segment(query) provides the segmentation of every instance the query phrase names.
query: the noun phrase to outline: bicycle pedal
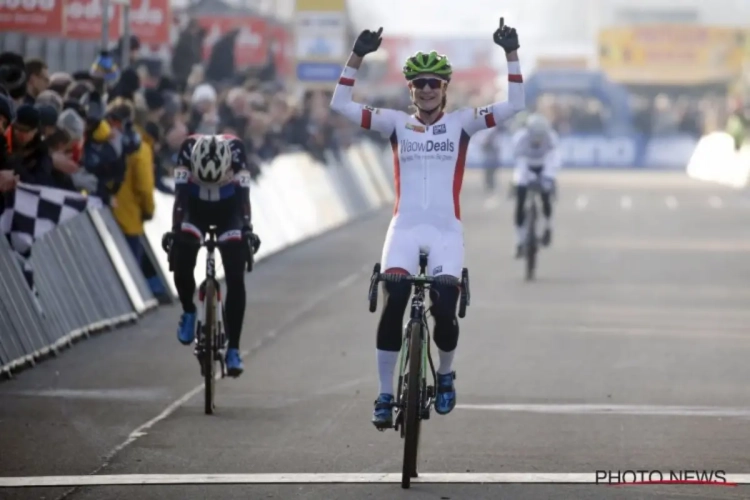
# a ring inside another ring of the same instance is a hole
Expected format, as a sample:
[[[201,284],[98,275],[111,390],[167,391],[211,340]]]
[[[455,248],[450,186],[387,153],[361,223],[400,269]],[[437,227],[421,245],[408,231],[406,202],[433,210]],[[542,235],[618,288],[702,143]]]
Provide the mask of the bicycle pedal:
[[[378,431],[383,432],[394,427],[392,422],[389,424],[373,424]]]

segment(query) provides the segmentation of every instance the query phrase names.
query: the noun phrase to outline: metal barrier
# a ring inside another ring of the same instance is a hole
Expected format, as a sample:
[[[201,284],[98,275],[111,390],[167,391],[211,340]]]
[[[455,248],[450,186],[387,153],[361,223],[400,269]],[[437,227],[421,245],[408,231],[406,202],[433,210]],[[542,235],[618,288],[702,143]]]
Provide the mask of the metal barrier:
[[[29,263],[32,269],[37,296],[31,291],[23,274],[20,260],[4,236],[0,239],[0,374],[12,374],[16,369],[34,364],[39,359],[93,332],[136,320],[143,313],[159,304],[109,209],[90,209],[63,222],[34,242]],[[276,242],[274,249],[260,258],[307,239],[371,212],[393,201],[393,185],[377,148],[368,151],[343,153],[338,157],[329,153],[327,166],[319,166],[308,158],[278,158],[250,193],[259,204],[255,212],[264,226],[260,236],[268,242]],[[167,292],[173,294],[173,285],[160,244],[162,233],[171,227],[172,200],[155,193],[157,204],[154,219],[146,224],[145,253],[160,280],[168,286]],[[310,212],[301,215],[294,203],[304,201]],[[199,278],[202,273],[200,257],[195,272]]]
[[[158,305],[151,292],[123,236],[108,209],[84,212],[59,226],[34,243],[31,260],[38,297],[37,301],[23,277],[19,260],[4,237],[0,238],[0,304],[0,371],[8,374],[71,344],[74,340],[94,332],[137,320],[140,314]]]

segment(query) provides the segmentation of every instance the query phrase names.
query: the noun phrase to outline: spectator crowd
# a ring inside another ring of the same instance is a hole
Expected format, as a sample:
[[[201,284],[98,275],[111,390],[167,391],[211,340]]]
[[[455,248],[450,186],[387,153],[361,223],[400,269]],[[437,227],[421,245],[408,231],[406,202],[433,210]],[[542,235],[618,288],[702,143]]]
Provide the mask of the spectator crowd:
[[[263,167],[280,154],[295,150],[307,152],[322,163],[325,150],[339,150],[355,139],[352,127],[329,111],[330,91],[307,91],[296,97],[274,76],[273,71],[235,71],[230,62],[229,70],[216,78],[216,62],[192,65],[189,69],[176,67],[186,59],[176,57],[172,73],[180,76],[154,75],[147,64],[139,64],[139,41],[132,36],[110,51],[102,51],[90,67],[74,73],[51,73],[46,62],[39,59],[26,59],[20,54],[5,52],[0,54],[0,212],[12,203],[14,189],[19,182],[96,195],[110,208],[135,256],[141,262],[155,294],[164,293],[163,286],[143,255],[142,239],[144,223],[154,216],[154,190],[174,193],[164,178],[169,176],[180,144],[190,134],[231,134],[244,139],[253,177],[263,176]],[[130,64],[123,67],[119,64],[123,46],[128,46]],[[225,56],[231,61],[234,52],[230,50]]]

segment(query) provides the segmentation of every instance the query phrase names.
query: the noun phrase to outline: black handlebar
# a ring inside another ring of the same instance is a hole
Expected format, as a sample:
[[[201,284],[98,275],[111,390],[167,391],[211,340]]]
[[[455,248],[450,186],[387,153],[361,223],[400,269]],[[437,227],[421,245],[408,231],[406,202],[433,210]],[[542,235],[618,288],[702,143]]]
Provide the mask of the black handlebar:
[[[432,285],[458,286],[460,290],[458,316],[464,319],[466,312],[466,308],[470,303],[470,298],[469,277],[467,268],[462,268],[462,278],[460,279],[450,275],[428,276],[416,276],[400,274],[386,273],[380,273],[381,268],[380,263],[376,263],[373,269],[368,296],[369,300],[369,310],[374,313],[377,308],[377,302],[378,286],[379,282],[402,283],[408,283],[423,287],[428,287]]]

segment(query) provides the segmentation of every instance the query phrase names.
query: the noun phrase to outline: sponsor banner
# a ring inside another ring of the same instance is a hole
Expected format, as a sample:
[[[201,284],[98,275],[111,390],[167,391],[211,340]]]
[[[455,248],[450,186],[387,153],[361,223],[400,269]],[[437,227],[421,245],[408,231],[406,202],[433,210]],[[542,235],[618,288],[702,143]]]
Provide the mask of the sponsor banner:
[[[60,36],[63,32],[63,0],[0,0],[0,32],[17,32],[27,34],[49,36]]]
[[[65,37],[78,40],[100,40],[102,36],[103,10],[102,2],[98,0],[64,0]],[[121,19],[121,11],[111,2],[106,14],[110,40],[117,40]]]
[[[0,31],[55,37],[62,37],[75,40],[100,40],[102,35],[102,22],[103,12],[101,0],[0,0]],[[156,45],[170,43],[171,9],[168,0],[131,0],[130,23],[131,34],[138,36],[142,43],[148,45]],[[110,41],[118,40],[122,33],[122,6],[111,4],[106,15]]]
[[[296,68],[295,73],[298,81],[306,85],[315,84],[329,86],[337,81],[340,75],[341,67],[351,48],[347,38],[347,13],[346,0],[296,0],[294,20],[294,46],[293,50]]]
[[[725,81],[739,74],[742,67],[742,54],[746,36],[743,29],[737,28],[690,25],[653,25],[615,27],[602,30],[599,34],[599,64],[612,80],[622,83],[647,84],[686,85]]]
[[[203,54],[204,59],[209,59],[211,52],[211,48],[223,35],[234,29],[240,30],[235,47],[235,63],[240,68],[252,66],[263,66],[267,61],[270,44],[270,38],[268,34],[268,24],[263,18],[245,15],[234,16],[228,15],[218,15],[214,16],[202,14],[196,17],[199,24],[208,31],[204,41]]]
[[[649,138],[633,135],[614,136],[610,137],[593,135],[560,136],[560,152],[563,168],[638,168],[683,169],[688,164],[697,144],[697,140],[687,135],[677,135],[659,138]],[[494,138],[495,153],[487,153],[486,140],[493,140],[486,130],[472,137],[467,154],[467,166],[471,168],[485,168],[491,165],[499,165],[505,167],[514,166],[512,136],[505,134]]]
[[[130,21],[130,33],[137,36],[142,44],[153,45],[168,44],[170,40],[172,21],[172,12],[169,0],[131,0]],[[118,39],[120,34],[118,30]]]

